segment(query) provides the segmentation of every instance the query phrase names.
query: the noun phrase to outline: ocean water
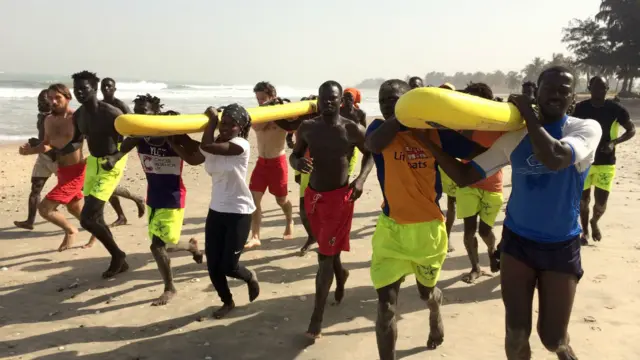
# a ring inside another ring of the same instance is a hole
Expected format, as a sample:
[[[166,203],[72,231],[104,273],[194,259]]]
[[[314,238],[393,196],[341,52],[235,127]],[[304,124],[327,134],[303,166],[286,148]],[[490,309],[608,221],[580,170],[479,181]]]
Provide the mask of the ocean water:
[[[165,105],[164,109],[169,109],[184,113],[202,113],[209,105],[218,106],[234,103],[238,103],[246,107],[258,106],[252,90],[254,85],[224,85],[220,84],[204,85],[181,84],[165,82],[154,82],[141,80],[123,81],[117,80],[117,89],[116,96],[133,107],[132,101],[137,95],[149,93],[160,98]],[[10,142],[22,140],[37,135],[36,125],[37,103],[37,96],[41,90],[56,82],[61,82],[69,84],[70,79],[40,76],[19,76],[4,74],[0,74],[0,142]],[[317,88],[297,88],[275,84],[278,91],[279,96],[295,101],[311,94],[317,94]],[[376,90],[362,90],[363,100],[361,106],[370,116],[379,114]],[[71,107],[78,108],[79,104],[74,100]]]

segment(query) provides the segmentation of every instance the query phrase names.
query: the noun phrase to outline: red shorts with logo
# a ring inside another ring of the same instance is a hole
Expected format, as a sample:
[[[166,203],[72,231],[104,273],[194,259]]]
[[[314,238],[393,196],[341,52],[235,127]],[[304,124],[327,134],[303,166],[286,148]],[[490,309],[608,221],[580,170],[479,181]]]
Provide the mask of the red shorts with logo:
[[[311,227],[311,231],[318,244],[319,253],[328,256],[332,256],[344,251],[350,251],[350,233],[354,209],[354,202],[350,201],[351,191],[348,186],[328,192],[317,192],[309,186],[305,192],[304,204],[306,213]]]
[[[268,159],[259,157],[250,179],[249,187],[251,191],[265,193],[268,187],[270,193],[277,197],[285,197],[288,193],[288,164],[286,155],[284,154],[279,157]]]
[[[82,189],[84,184],[86,164],[84,161],[78,164],[67,166],[59,166],[57,170],[57,176],[58,182],[56,186],[46,195],[46,199],[65,205],[70,203],[75,200],[83,199]]]

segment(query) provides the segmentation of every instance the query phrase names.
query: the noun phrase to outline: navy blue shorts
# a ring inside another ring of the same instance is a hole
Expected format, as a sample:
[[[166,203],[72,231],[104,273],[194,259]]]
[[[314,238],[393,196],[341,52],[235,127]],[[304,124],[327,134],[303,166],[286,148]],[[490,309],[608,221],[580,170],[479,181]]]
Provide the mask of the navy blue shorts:
[[[538,272],[543,271],[551,271],[576,275],[578,280],[583,276],[584,272],[581,265],[581,248],[580,235],[574,238],[566,241],[554,243],[544,243],[533,241],[518,235],[503,225],[502,240],[498,247],[499,251],[503,252],[526,264],[528,266]]]

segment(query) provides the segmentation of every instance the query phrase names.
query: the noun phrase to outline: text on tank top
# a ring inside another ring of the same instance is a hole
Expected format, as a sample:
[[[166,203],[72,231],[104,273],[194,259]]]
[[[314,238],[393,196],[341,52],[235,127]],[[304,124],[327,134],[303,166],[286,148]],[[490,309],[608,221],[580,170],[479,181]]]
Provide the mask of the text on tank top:
[[[142,140],[137,147],[139,156],[143,170],[147,178],[148,185],[147,194],[147,205],[154,209],[167,208],[185,208],[186,190],[182,178],[183,161],[167,142],[162,143],[164,144],[158,146],[150,144],[145,140]]]

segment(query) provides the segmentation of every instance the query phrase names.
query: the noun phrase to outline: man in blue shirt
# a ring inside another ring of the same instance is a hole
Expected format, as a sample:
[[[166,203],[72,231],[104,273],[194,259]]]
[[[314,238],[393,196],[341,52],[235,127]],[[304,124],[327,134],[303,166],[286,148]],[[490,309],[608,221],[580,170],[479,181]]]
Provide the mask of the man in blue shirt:
[[[539,306],[538,331],[542,342],[549,351],[556,353],[559,359],[578,359],[570,347],[567,330],[577,285],[583,273],[581,265],[580,244],[579,205],[585,179],[596,152],[602,131],[600,125],[595,120],[583,120],[567,116],[566,112],[574,97],[575,78],[567,68],[556,66],[545,70],[538,79],[539,91],[537,101],[539,115],[534,111],[530,99],[525,96],[515,96],[510,99],[517,107],[526,122],[525,128],[504,135],[488,150],[467,164],[461,163],[443,151],[419,131],[421,138],[444,170],[461,188],[493,174],[510,163],[512,167],[512,191],[507,207],[501,245],[501,285],[506,314],[506,334],[505,347],[507,359],[531,359],[529,340],[532,324],[532,305],[534,292],[537,283],[539,292]]]

